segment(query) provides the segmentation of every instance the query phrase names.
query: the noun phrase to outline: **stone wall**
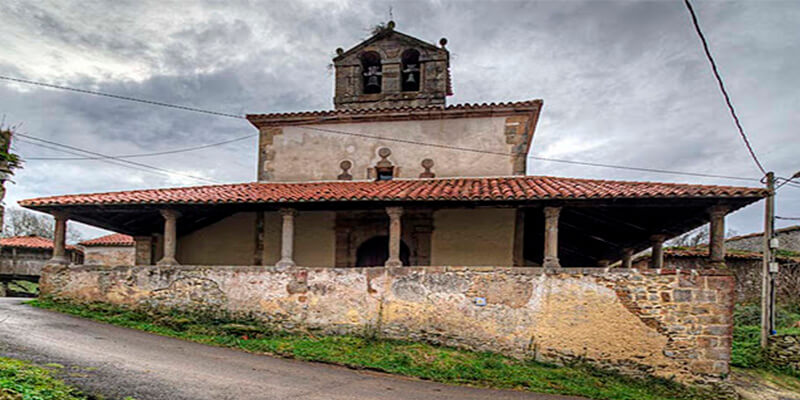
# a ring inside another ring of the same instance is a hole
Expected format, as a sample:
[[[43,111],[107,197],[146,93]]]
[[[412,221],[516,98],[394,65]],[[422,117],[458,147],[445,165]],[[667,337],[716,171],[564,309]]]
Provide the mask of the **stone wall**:
[[[725,244],[726,248],[733,249],[760,252],[763,250],[763,234],[752,234],[728,239]],[[800,225],[775,230],[775,235],[779,240],[779,248],[785,250],[800,252]]]
[[[112,266],[126,265],[130,266],[135,264],[135,250],[133,246],[88,246],[84,248],[84,263],[91,265],[114,265]]]
[[[777,335],[769,337],[769,342],[767,350],[767,355],[769,363],[775,366],[783,368],[788,368],[800,372],[800,335],[784,334],[786,335]]]
[[[42,295],[79,302],[103,302],[133,307],[148,307],[253,316],[276,328],[333,334],[350,333],[373,333],[387,338],[409,339],[558,363],[579,359],[628,374],[661,376],[687,383],[715,382],[729,372],[732,325],[733,277],[717,271],[627,271],[568,270],[555,274],[545,274],[538,268],[449,267],[351,268],[293,268],[282,270],[272,267],[240,266],[200,266],[112,268],[91,266],[47,267],[40,285]]]
[[[729,255],[726,259],[726,268],[731,271],[735,278],[735,298],[737,303],[747,303],[760,302],[762,279],[762,260],[758,258],[736,258]],[[794,263],[782,263],[776,278],[776,297],[779,304],[800,304],[800,264]],[[709,268],[709,260],[706,256],[690,257],[683,256],[677,257],[666,255],[665,262],[672,267],[684,270]],[[644,269],[649,268],[650,256],[637,259],[634,263],[634,267]]]

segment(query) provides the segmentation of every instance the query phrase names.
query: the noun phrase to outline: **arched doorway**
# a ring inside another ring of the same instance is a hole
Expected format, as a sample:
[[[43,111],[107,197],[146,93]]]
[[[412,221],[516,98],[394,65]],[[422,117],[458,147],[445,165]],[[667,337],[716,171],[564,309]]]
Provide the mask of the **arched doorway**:
[[[358,248],[356,254],[356,267],[362,267],[383,266],[388,259],[389,236],[381,235],[383,236],[375,236],[363,242]],[[400,258],[404,266],[410,265],[409,260],[410,251],[408,246],[401,240],[400,245]]]

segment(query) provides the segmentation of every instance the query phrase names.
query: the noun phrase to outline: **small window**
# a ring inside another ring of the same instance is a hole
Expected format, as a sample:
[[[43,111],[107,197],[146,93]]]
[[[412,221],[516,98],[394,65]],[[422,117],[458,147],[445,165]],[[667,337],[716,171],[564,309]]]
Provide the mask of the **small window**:
[[[414,49],[407,49],[402,56],[402,91],[419,91],[420,85],[420,75],[419,52]]]
[[[363,77],[363,94],[370,94],[381,93],[382,89],[382,67],[380,55],[376,52],[372,51],[361,54]]]
[[[394,175],[394,167],[385,167],[381,168],[376,168],[377,176],[377,180],[380,181],[392,180]]]

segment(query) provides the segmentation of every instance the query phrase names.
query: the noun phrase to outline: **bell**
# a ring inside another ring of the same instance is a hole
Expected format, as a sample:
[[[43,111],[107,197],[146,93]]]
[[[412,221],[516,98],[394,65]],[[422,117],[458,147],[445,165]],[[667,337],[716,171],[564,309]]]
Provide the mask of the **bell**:
[[[416,82],[413,73],[409,73],[406,82],[409,83],[414,83]]]
[[[378,77],[374,75],[370,76],[369,75],[366,86],[369,87],[377,87],[379,86],[378,81]]]

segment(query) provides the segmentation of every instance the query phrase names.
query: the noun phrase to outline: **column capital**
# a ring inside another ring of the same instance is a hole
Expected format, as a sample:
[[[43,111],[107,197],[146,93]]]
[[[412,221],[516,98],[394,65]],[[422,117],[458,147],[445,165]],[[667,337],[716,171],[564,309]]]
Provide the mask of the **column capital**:
[[[655,235],[651,235],[649,239],[650,239],[651,243],[663,243],[667,239],[667,235],[665,234],[653,234]]]
[[[171,209],[161,209],[159,211],[163,218],[168,219],[176,219],[181,217],[181,213],[178,211]]]
[[[720,205],[715,205],[708,208],[708,212],[711,217],[722,217],[726,215],[729,211],[730,209],[728,206],[719,204]]]
[[[297,215],[297,210],[293,208],[283,208],[279,209],[279,213],[282,217],[286,217],[289,216],[293,217]]]
[[[57,220],[65,220],[69,219],[69,214],[65,211],[55,210],[50,212],[51,215]]]
[[[403,213],[403,208],[401,207],[386,207],[386,211],[388,215],[392,218],[399,218]]]
[[[622,250],[622,254],[629,257],[633,255],[634,253],[634,249],[632,248],[623,248]]]
[[[560,214],[561,208],[562,207],[548,206],[544,208],[544,214],[546,218],[558,218]]]

